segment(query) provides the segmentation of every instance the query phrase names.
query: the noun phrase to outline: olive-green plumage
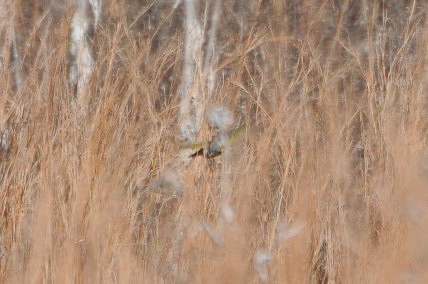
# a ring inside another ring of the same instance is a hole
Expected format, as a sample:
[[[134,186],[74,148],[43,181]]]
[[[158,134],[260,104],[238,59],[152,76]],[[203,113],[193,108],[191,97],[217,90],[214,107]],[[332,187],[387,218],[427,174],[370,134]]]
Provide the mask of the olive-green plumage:
[[[224,150],[225,145],[234,143],[237,139],[241,137],[244,132],[245,134],[246,126],[244,125],[226,133],[220,133],[213,138],[210,142],[193,144],[189,143],[181,143],[179,148],[191,149],[192,151],[191,157],[202,155],[208,158],[213,158],[222,154]]]

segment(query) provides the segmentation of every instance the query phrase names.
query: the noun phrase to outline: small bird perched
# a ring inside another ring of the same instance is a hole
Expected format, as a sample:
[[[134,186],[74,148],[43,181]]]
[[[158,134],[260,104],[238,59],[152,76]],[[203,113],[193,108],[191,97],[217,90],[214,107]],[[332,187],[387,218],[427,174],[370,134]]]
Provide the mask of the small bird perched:
[[[170,161],[167,170],[161,175],[157,181],[153,183],[153,187],[165,193],[168,192],[172,192],[175,194],[179,194],[183,192],[184,188],[184,184],[180,177],[180,168],[188,165],[191,159],[197,156],[202,156],[208,158],[213,158],[220,155],[228,149],[228,146],[232,144],[246,133],[246,124],[230,131],[229,130],[233,123],[233,113],[226,107],[219,105],[217,105],[212,107],[207,116],[207,124],[218,133],[210,140],[212,141],[201,143],[195,143],[187,141],[179,141],[179,156]],[[233,218],[229,216],[234,213],[225,213],[228,219]]]
[[[190,157],[203,156],[209,158],[213,158],[218,156],[222,154],[226,145],[234,142],[244,134],[246,129],[245,125],[241,126],[228,132],[220,131],[220,133],[214,137],[211,141],[204,143],[197,143],[193,144],[185,143],[180,144],[180,148],[185,149],[192,149]]]

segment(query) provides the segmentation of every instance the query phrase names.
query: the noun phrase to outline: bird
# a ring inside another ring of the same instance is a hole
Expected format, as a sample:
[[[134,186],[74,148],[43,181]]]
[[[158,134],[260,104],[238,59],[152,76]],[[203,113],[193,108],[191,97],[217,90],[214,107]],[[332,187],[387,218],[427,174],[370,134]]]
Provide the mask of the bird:
[[[247,126],[245,124],[230,131],[220,130],[217,135],[214,136],[211,141],[199,143],[192,143],[184,141],[179,142],[179,146],[181,154],[168,163],[167,169],[156,181],[152,183],[153,188],[155,188],[160,192],[165,194],[171,192],[178,195],[182,193],[184,189],[184,184],[180,177],[180,169],[192,159],[198,156],[202,156],[208,159],[211,159],[221,155],[224,151],[226,146],[232,144],[246,133]]]
[[[193,143],[181,142],[179,146],[182,149],[190,149],[192,154],[189,156],[193,158],[199,156],[203,156],[210,159],[221,155],[224,151],[226,144],[232,144],[245,133],[246,128],[245,124],[239,127],[228,132],[221,131],[208,142],[197,143]]]

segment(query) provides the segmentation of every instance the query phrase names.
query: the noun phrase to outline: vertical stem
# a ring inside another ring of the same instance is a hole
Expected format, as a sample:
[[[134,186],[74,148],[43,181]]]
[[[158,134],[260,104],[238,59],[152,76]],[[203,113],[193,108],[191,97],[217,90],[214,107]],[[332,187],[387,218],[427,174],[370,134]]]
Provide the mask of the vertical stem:
[[[220,212],[222,217],[227,223],[231,223],[234,217],[232,209],[230,208],[231,184],[231,177],[232,169],[231,160],[230,145],[227,138],[225,139],[224,150],[222,158],[221,186],[222,192],[221,200],[220,205]],[[228,135],[226,134],[219,134],[222,135]]]
[[[201,49],[203,40],[202,36],[203,32],[196,15],[194,0],[185,0],[185,34],[183,74],[183,80],[180,91],[181,104],[180,109],[180,140],[194,141],[195,139],[201,123],[201,114],[203,111],[202,102],[199,91],[195,88],[194,84],[197,64],[201,56]]]
[[[70,82],[75,90],[80,105],[82,106],[84,94],[86,90],[86,86],[92,73],[93,65],[93,60],[90,49],[90,46],[87,40],[87,35],[90,25],[87,13],[88,5],[88,0],[77,0],[76,4],[77,4],[76,10],[71,25],[72,32],[71,35],[71,39],[70,54],[74,57],[74,61],[71,66],[70,75]],[[95,10],[93,2],[98,4],[98,1],[91,0],[91,7]],[[100,15],[94,12],[96,21],[98,21],[98,16]],[[99,5],[95,7],[100,9]]]
[[[99,20],[101,14],[102,0],[89,0],[89,3],[92,9],[92,10],[94,17],[94,26],[95,28],[98,24]]]
[[[206,87],[208,98],[211,98],[214,90],[216,76],[215,69],[217,58],[215,50],[216,46],[217,33],[219,20],[221,15],[221,0],[216,0],[215,2],[213,11],[211,17],[211,27],[208,34],[208,41],[204,59],[203,72],[204,76],[206,79]]]
[[[13,67],[14,79],[17,89],[19,89],[19,87],[22,83],[23,79],[21,71],[21,66],[19,54],[16,37],[16,30],[15,25],[14,23],[13,30],[12,47]]]

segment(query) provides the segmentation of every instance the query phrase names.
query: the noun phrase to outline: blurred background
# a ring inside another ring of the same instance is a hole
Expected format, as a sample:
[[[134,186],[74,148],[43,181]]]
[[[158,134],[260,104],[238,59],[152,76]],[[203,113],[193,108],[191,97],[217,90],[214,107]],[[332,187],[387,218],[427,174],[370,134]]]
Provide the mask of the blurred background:
[[[72,0],[2,0],[0,8],[0,282],[7,283],[428,283],[428,156],[428,44],[427,1],[391,0],[387,1],[255,0],[160,1]],[[211,112],[217,105],[228,109],[214,118],[227,124],[229,131],[244,125],[243,135],[227,145],[223,154],[210,160],[201,155],[190,159],[182,145],[210,141],[220,131],[213,128]]]

